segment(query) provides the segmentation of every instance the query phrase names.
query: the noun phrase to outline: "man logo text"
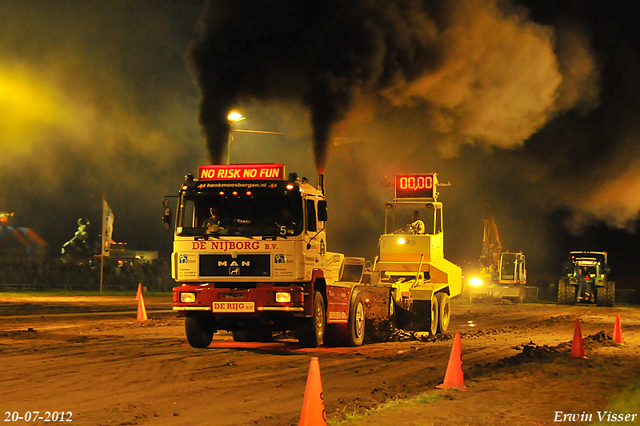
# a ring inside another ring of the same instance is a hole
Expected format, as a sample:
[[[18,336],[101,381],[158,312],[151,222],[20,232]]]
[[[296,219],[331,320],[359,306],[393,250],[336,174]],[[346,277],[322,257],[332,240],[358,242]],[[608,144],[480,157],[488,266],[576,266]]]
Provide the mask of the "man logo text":
[[[225,267],[229,266],[232,267],[239,267],[239,266],[245,267],[249,267],[250,265],[250,261],[241,261],[240,265],[239,265],[237,261],[233,260],[229,265],[228,261],[218,261],[218,266],[221,267]]]

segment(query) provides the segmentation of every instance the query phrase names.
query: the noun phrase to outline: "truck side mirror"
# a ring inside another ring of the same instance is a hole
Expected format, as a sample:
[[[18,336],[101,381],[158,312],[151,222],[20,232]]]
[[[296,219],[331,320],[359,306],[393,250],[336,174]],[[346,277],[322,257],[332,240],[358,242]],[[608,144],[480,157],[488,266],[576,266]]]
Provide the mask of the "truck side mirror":
[[[328,221],[327,220],[327,204],[326,200],[322,200],[318,201],[318,220],[322,222]]]
[[[163,221],[164,228],[168,230],[170,228],[172,221],[172,211],[170,207],[169,206],[169,201],[166,197],[163,202],[163,211],[164,211],[162,219]]]

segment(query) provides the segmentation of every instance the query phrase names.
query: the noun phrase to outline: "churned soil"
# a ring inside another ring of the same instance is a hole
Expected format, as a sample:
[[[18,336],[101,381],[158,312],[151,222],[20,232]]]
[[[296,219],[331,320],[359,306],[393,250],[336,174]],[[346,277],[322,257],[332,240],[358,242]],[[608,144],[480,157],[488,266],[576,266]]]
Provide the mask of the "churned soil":
[[[137,322],[135,297],[3,297],[0,292],[0,409],[7,423],[28,424],[10,421],[13,414],[65,412],[78,425],[298,425],[311,357],[318,357],[327,419],[331,425],[537,425],[558,424],[558,415],[566,423],[585,424],[598,421],[597,412],[638,413],[637,392],[635,401],[626,401],[628,388],[640,378],[640,310],[634,307],[560,306],[553,304],[470,304],[460,300],[452,300],[453,315],[448,335],[433,337],[425,334],[395,331],[381,341],[354,348],[326,347],[306,349],[285,334],[268,343],[237,343],[226,333],[216,334],[209,349],[193,349],[187,344],[182,320],[171,311],[171,297],[144,297],[149,320]],[[462,370],[467,391],[435,389],[444,380],[455,334],[461,335]],[[570,357],[576,321],[579,320],[586,359]],[[611,338],[616,314],[620,314],[625,345],[616,344]],[[622,423],[640,425],[637,415],[635,421]],[[45,424],[44,419],[30,423]]]

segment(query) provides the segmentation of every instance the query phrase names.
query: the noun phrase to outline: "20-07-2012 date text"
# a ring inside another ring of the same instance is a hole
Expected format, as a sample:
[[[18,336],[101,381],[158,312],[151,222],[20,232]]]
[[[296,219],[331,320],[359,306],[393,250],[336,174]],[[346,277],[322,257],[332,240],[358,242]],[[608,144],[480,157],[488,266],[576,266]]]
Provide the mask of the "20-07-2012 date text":
[[[46,411],[42,412],[38,411],[27,411],[23,413],[16,411],[5,411],[5,415],[4,422],[16,422],[23,421],[27,423],[41,421],[48,423],[69,422],[73,422],[73,415],[71,411]]]

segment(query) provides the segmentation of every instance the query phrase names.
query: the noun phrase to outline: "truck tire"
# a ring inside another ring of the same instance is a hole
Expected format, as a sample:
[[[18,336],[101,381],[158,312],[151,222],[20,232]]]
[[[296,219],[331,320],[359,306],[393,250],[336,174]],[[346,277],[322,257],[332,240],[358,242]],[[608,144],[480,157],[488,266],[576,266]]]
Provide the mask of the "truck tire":
[[[610,307],[614,306],[615,300],[615,282],[607,282],[605,283],[606,289],[606,297],[605,306]]]
[[[361,346],[364,340],[365,332],[365,324],[364,303],[360,291],[356,290],[351,302],[347,337],[345,345],[354,347],[357,346]]]
[[[519,287],[518,296],[512,300],[516,303],[524,303],[524,302],[526,298],[526,293],[524,288],[520,288]]]
[[[576,301],[577,291],[577,286],[569,283],[567,283],[566,288],[566,303],[570,305],[575,305]]]
[[[443,334],[447,332],[450,321],[451,312],[450,311],[450,300],[449,295],[443,292],[441,292],[436,294],[436,298],[438,307],[438,312],[437,333]]]
[[[297,337],[300,343],[304,347],[313,348],[321,346],[323,343],[326,325],[325,304],[322,294],[316,291],[314,297],[312,317],[302,319],[297,329]]]
[[[559,280],[558,287],[558,296],[557,300],[558,304],[566,304],[567,302],[566,298],[567,284],[567,280],[563,278]]]
[[[185,329],[187,338],[190,345],[195,348],[205,348],[210,345],[214,334],[217,330],[216,330],[214,321],[210,314],[196,313],[189,313],[185,318]]]

